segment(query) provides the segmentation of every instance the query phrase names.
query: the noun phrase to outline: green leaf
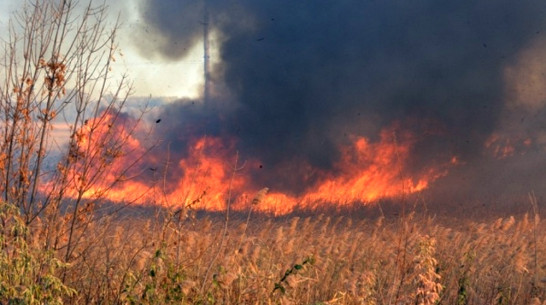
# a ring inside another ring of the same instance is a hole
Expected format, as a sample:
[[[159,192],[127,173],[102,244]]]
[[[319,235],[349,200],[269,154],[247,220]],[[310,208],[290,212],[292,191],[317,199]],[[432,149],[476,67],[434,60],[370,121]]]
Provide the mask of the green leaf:
[[[279,283],[275,283],[275,287],[273,291],[280,290],[282,294],[285,294],[286,291],[284,287]]]
[[[315,261],[314,257],[311,256],[311,257],[306,258],[303,262],[303,264],[307,264],[308,263],[312,265],[316,262]]]
[[[215,303],[215,299],[214,295],[210,292],[208,292],[207,295],[207,300],[209,304],[213,304]]]

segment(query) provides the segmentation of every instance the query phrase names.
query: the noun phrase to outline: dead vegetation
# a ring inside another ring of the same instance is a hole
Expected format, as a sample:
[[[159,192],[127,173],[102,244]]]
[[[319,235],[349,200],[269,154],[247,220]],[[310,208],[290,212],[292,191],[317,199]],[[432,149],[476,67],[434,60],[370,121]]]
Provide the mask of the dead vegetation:
[[[544,304],[546,300],[546,270],[544,225],[540,223],[537,198],[530,196],[533,216],[509,217],[481,223],[454,219],[446,221],[412,213],[391,219],[324,216],[269,218],[250,212],[241,217],[197,217],[185,208],[136,217],[102,210],[101,199],[121,181],[130,178],[133,161],[120,168],[115,161],[124,158],[136,160],[147,152],[130,146],[139,121],[126,120],[123,109],[131,90],[124,77],[112,85],[111,64],[119,54],[115,37],[117,24],[110,31],[106,25],[105,6],[91,6],[77,10],[75,1],[36,1],[29,3],[10,27],[4,46],[0,86],[0,303],[5,304],[487,304]],[[63,125],[68,136],[67,143],[58,143],[50,134]],[[268,192],[265,187],[249,206],[259,205]]]
[[[262,217],[258,220],[232,219],[224,242],[220,243],[224,225],[223,219],[216,217],[169,219],[173,213],[161,217],[114,219],[91,222],[89,230],[94,233],[82,240],[71,264],[64,264],[40,247],[43,228],[36,226],[22,231],[13,225],[25,225],[20,221],[6,221],[18,216],[3,214],[3,253],[0,276],[3,283],[9,283],[12,294],[3,294],[2,302],[7,303],[18,298],[24,300],[32,286],[41,284],[45,275],[54,278],[56,285],[50,294],[69,304],[371,304],[542,304],[546,299],[546,282],[545,237],[540,233],[544,228],[536,218],[525,215],[519,218],[510,217],[487,223],[453,220],[453,225],[430,217],[411,215],[396,219],[355,219],[320,215],[302,218],[269,219]],[[10,254],[19,247],[18,253],[29,252],[31,263],[17,286],[9,270],[18,270],[19,256]],[[17,243],[18,236],[27,236],[28,244],[24,247]],[[210,277],[204,277],[212,261]],[[39,268],[45,264],[51,268]]]

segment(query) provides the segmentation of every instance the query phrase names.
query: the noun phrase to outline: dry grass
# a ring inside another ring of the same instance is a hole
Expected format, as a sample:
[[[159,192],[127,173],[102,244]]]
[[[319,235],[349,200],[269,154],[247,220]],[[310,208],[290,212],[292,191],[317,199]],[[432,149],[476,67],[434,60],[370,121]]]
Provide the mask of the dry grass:
[[[147,146],[135,145],[144,108],[135,120],[125,117],[124,106],[131,92],[125,77],[113,84],[110,72],[114,58],[119,52],[116,39],[117,24],[108,30],[105,4],[90,5],[87,10],[75,9],[78,1],[30,1],[10,25],[3,59],[5,76],[0,85],[0,117],[4,118],[0,132],[0,254],[0,304],[424,304],[544,304],[546,300],[545,226],[540,223],[537,198],[531,194],[532,216],[511,217],[480,223],[463,220],[441,220],[422,215],[410,214],[395,218],[344,218],[331,216],[291,217],[276,219],[250,213],[230,217],[228,200],[226,216],[188,217],[185,208],[137,217],[124,217],[116,213],[108,216],[99,202],[121,182],[139,175],[137,164],[158,142],[147,139]],[[49,139],[57,124],[67,124],[70,134],[65,145],[57,152]],[[268,190],[264,187],[250,204],[258,206]],[[239,168],[236,157],[227,198],[231,198],[231,183]],[[53,162],[47,158],[57,154],[61,156]]]
[[[517,218],[511,217],[483,223],[459,220],[442,220],[411,214],[402,218],[386,220],[382,218],[361,220],[321,215],[303,218],[269,219],[258,215],[247,222],[244,215],[230,221],[227,237],[222,237],[224,220],[219,217],[181,219],[173,214],[151,219],[141,218],[127,218],[123,220],[102,219],[91,223],[87,229],[91,233],[84,236],[68,267],[64,266],[52,271],[68,286],[78,293],[63,295],[64,303],[81,304],[318,304],[542,304],[546,299],[546,237],[539,219],[525,215]],[[40,234],[32,234],[31,246],[39,250]],[[210,261],[214,261],[209,278],[204,280]],[[39,232],[39,226],[29,229]]]

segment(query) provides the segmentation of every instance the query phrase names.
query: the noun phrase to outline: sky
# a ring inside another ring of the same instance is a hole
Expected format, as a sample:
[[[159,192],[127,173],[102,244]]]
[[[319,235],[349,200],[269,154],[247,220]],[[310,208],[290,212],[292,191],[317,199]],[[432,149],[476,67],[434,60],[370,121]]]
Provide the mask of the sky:
[[[120,73],[127,73],[134,84],[134,96],[166,97],[170,98],[193,97],[199,97],[203,81],[203,50],[202,43],[189,46],[187,56],[176,61],[166,61],[153,56],[148,56],[139,51],[139,47],[134,44],[133,40],[143,44],[158,43],[153,39],[146,41],[141,40],[138,33],[146,31],[146,26],[143,22],[139,9],[141,4],[139,0],[129,1],[106,0],[105,2],[109,9],[109,13],[112,23],[119,13],[121,23],[118,38],[123,57],[117,57],[114,69]],[[0,31],[6,31],[9,18],[15,11],[21,9],[22,1],[16,0],[0,0]],[[102,5],[102,0],[93,2]],[[83,3],[88,1],[79,1]]]
[[[334,172],[341,155],[340,147],[348,143],[354,135],[377,141],[382,130],[393,126],[418,136],[412,152],[409,172],[444,163],[455,156],[462,164],[439,181],[435,189],[452,195],[472,193],[478,189],[489,197],[504,192],[524,193],[546,187],[546,180],[541,170],[546,164],[546,2],[537,0],[457,1],[448,2],[433,0],[406,1],[384,0],[293,1],[281,0],[154,0],[122,1],[106,0],[112,12],[120,12],[123,23],[119,35],[123,56],[115,68],[129,73],[135,83],[135,96],[149,96],[165,102],[157,116],[163,118],[159,133],[183,156],[188,149],[188,137],[206,135],[237,139],[236,148],[251,158],[261,159],[268,174],[254,173],[256,183],[295,193],[304,191],[307,186],[297,182],[321,178],[303,170],[295,170],[287,174],[287,169],[309,166],[319,172]],[[205,7],[209,18],[211,96],[203,102],[203,27]],[[20,1],[4,0],[0,4],[0,26],[5,25],[5,14]],[[450,185],[457,185],[457,191],[450,190]]]
[[[199,43],[187,45],[188,51],[185,56],[175,61],[167,61],[149,54],[144,54],[141,50],[141,46],[160,43],[160,37],[151,37],[149,28],[143,20],[139,9],[142,4],[137,1],[120,1],[108,0],[107,4],[112,12],[120,12],[120,18],[122,22],[119,37],[123,55],[117,63],[120,71],[127,71],[134,83],[135,95],[140,96],[165,97],[177,98],[188,97],[196,98],[201,94],[203,79],[203,46]]]

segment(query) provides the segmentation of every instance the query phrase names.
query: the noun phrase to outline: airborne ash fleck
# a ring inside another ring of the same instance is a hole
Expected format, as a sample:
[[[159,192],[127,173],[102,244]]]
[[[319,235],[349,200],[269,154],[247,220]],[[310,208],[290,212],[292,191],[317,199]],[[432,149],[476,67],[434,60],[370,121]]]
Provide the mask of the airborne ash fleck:
[[[258,158],[268,170],[267,178],[256,174],[256,182],[268,186],[301,191],[297,187],[298,175],[284,173],[280,170],[272,174],[270,170],[305,161],[315,167],[328,170],[339,156],[338,146],[347,141],[347,134],[363,135],[374,139],[382,128],[397,122],[419,135],[419,141],[412,155],[414,168],[456,155],[469,164],[482,157],[483,143],[499,125],[499,120],[505,106],[503,68],[514,62],[518,52],[529,44],[546,25],[546,2],[537,0],[459,1],[422,0],[418,1],[348,1],[211,0],[206,2],[210,28],[220,33],[220,64],[224,75],[213,74],[217,82],[223,82],[230,92],[229,96],[215,96],[204,106],[182,102],[169,105],[161,116],[165,119],[161,127],[173,144],[171,148],[183,151],[186,144],[185,136],[202,134],[235,136],[239,140],[238,149],[246,155]],[[202,38],[204,1],[160,0],[144,0],[140,12],[147,25],[163,37],[164,44],[142,46],[141,53],[166,61],[175,61],[186,55],[186,50]]]

